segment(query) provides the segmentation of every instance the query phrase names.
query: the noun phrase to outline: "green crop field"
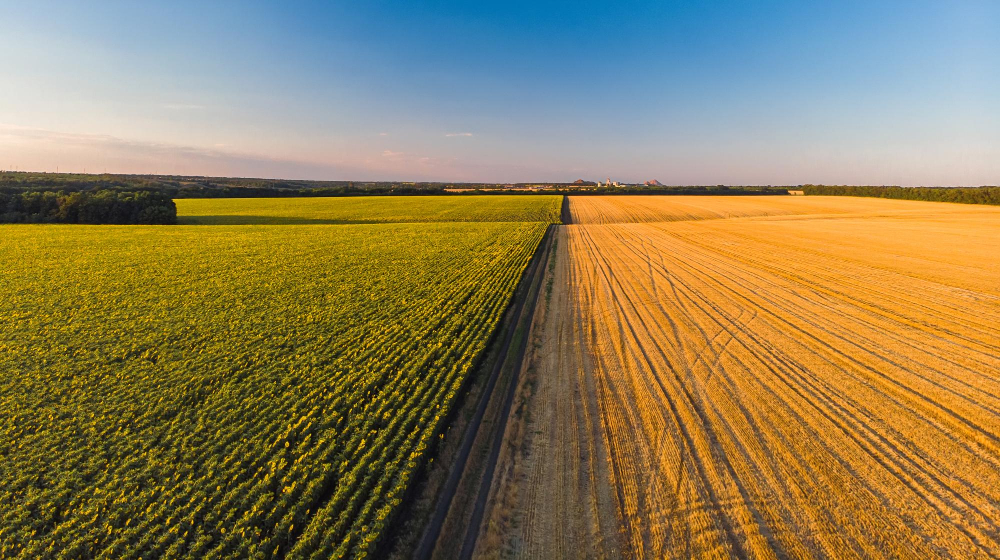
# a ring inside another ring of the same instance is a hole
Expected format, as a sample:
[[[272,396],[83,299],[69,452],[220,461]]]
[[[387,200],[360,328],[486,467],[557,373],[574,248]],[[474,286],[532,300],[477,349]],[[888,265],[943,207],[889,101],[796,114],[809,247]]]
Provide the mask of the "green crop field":
[[[363,557],[371,554],[401,506],[401,500],[469,372],[484,349],[558,203],[531,196],[508,200],[489,196],[501,218],[541,218],[533,223],[409,223],[362,225],[124,226],[0,225],[0,411],[0,558],[273,557]],[[457,212],[451,198],[401,200],[303,199],[275,201],[270,214],[285,216],[293,206],[309,217],[358,215],[358,221],[401,217],[405,201],[424,220]],[[220,215],[222,207],[256,216],[268,213],[267,201],[179,201],[187,211],[198,204],[204,215]]]
[[[176,199],[179,224],[272,224],[434,222],[453,221],[470,222],[497,221],[558,223],[560,216],[561,195],[458,195],[445,197],[397,196],[306,198]]]

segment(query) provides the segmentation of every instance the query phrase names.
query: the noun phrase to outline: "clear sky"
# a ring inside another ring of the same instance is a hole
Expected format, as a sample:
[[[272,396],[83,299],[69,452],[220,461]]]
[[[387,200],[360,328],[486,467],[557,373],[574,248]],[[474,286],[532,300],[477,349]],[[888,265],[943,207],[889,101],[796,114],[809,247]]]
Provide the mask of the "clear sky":
[[[400,2],[48,1],[0,0],[0,169],[135,172],[358,180],[541,181],[610,178],[625,181],[656,179],[666,184],[860,184],[961,185],[1000,184],[1000,1],[729,2]]]

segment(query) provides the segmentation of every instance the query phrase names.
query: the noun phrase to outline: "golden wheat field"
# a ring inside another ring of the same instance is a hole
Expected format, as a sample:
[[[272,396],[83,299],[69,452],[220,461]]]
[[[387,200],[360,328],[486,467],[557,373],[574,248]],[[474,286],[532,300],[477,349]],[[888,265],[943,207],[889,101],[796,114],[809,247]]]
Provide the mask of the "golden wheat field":
[[[572,224],[559,227],[549,294],[538,305],[520,391],[476,551],[483,557],[546,558],[562,557],[913,558],[984,558],[1000,556],[1000,208],[861,198],[791,197],[570,197]]]

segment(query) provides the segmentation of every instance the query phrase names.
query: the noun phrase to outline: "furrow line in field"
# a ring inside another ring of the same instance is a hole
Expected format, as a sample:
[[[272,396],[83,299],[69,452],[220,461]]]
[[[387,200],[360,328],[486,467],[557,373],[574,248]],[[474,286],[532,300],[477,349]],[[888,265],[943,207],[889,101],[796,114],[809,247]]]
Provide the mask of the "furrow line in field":
[[[717,519],[726,535],[732,554],[738,557],[747,557],[747,553],[743,548],[743,539],[737,537],[737,533],[728,516],[721,506],[721,500],[712,482],[712,478],[706,461],[702,458],[702,454],[713,455],[712,450],[715,446],[715,436],[691,394],[685,390],[684,415],[690,414],[692,422],[684,419],[679,405],[671,397],[670,391],[657,376],[654,376],[669,415],[682,436],[693,466],[696,472],[706,499],[712,504],[712,510],[718,512]],[[640,329],[645,327],[640,317],[634,317],[634,305],[630,303],[632,314],[626,308],[626,304],[619,299],[620,294],[627,294],[619,280],[615,278],[614,270],[605,261],[598,264],[598,270],[602,273],[604,282],[610,288],[612,304],[621,312],[621,328],[627,329],[631,341],[638,342],[632,347],[636,347],[642,355],[641,365],[653,371],[653,365],[644,347],[638,341],[637,328],[631,324],[633,320],[640,320]],[[711,457],[721,463],[746,500],[745,490],[736,478],[732,465],[723,457]],[[589,231],[581,227],[581,233],[589,245],[590,253],[596,257],[601,254],[589,237]],[[707,440],[700,446],[695,443],[695,437],[690,430],[697,427],[707,431],[703,436]],[[744,503],[744,507],[750,507],[749,503]]]
[[[798,256],[783,258],[788,262],[794,262],[796,266],[781,266],[778,259],[765,260],[749,256],[746,251],[741,253],[723,249],[719,244],[713,246],[693,240],[690,235],[677,235],[681,239],[699,247],[707,253],[717,253],[785,278],[795,284],[807,286],[814,291],[830,297],[835,302],[847,302],[866,309],[891,321],[902,323],[950,342],[952,348],[970,349],[968,344],[977,345],[986,356],[996,357],[1000,351],[1000,344],[995,343],[1000,337],[1000,328],[996,327],[1000,310],[998,306],[969,307],[967,301],[948,302],[943,300],[911,297],[912,294],[923,294],[941,286],[940,284],[886,270],[866,268],[880,273],[880,280],[861,283],[855,279],[866,277],[857,270],[852,270],[852,274],[844,274],[844,266],[831,267],[829,256],[818,255],[820,262],[816,263]],[[980,339],[946,329],[947,325],[954,325],[979,333]],[[914,310],[923,310],[932,314],[929,319],[909,316]],[[913,281],[920,285],[919,289],[900,289]],[[889,291],[879,289],[880,285],[898,286],[895,290]],[[891,302],[899,302],[894,310],[885,306]],[[943,311],[938,309],[931,304],[948,305]],[[745,235],[738,236],[727,232],[727,236],[752,239]],[[820,274],[810,268],[824,269],[827,274]],[[808,271],[813,277],[805,277],[802,271]],[[864,299],[855,294],[865,294],[869,296]],[[830,311],[837,311],[837,307],[831,306]],[[835,289],[842,284],[846,289]],[[945,353],[950,348],[942,348]]]

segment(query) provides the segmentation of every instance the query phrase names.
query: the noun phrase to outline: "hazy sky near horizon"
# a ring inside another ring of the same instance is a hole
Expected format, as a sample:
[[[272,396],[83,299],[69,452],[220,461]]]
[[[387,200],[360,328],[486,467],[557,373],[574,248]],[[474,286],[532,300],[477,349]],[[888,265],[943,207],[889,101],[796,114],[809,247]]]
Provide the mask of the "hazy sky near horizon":
[[[192,174],[321,179],[486,181],[659,180],[666,184],[859,184],[960,185],[1000,184],[1000,1],[729,2],[261,2],[0,1],[0,169]]]

